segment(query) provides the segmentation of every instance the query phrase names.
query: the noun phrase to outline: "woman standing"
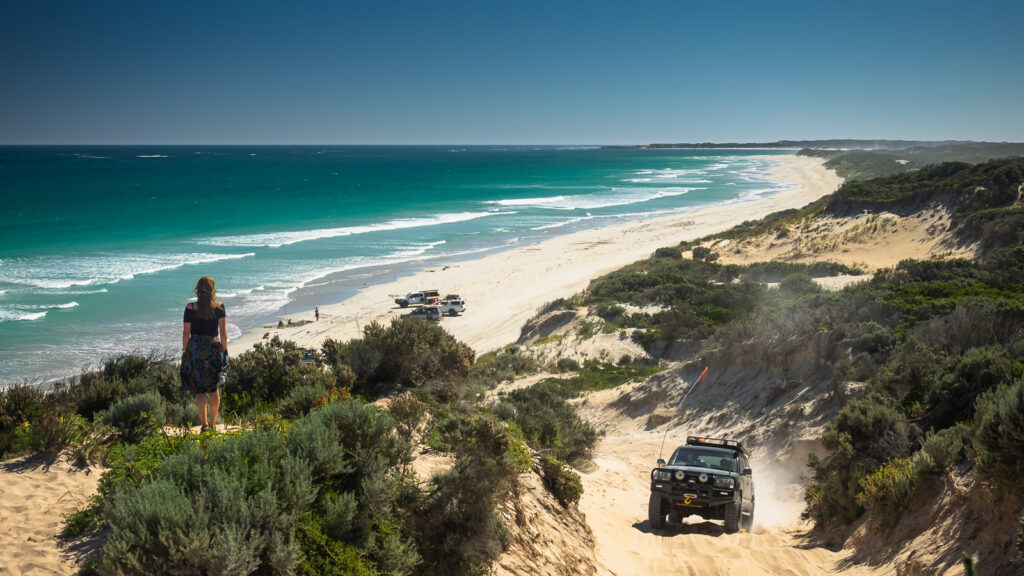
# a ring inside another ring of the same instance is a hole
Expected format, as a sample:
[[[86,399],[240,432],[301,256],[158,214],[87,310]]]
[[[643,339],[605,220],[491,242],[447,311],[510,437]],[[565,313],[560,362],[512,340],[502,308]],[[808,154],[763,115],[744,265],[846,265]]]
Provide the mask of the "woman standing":
[[[220,398],[218,387],[220,374],[226,368],[227,352],[226,312],[223,304],[215,299],[216,288],[214,278],[205,275],[198,280],[194,289],[198,301],[185,305],[182,343],[183,351],[180,373],[183,389],[194,393],[203,431],[216,427]]]

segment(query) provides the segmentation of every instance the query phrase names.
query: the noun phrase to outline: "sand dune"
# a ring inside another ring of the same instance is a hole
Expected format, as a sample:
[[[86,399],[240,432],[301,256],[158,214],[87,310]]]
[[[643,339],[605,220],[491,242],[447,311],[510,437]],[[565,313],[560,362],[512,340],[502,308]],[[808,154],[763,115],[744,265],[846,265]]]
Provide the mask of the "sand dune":
[[[61,548],[56,536],[62,531],[64,515],[85,507],[88,498],[96,492],[101,471],[90,468],[77,468],[61,457],[52,462],[36,458],[20,458],[0,464],[0,574],[13,576],[64,575],[75,573],[78,560],[74,551]]]

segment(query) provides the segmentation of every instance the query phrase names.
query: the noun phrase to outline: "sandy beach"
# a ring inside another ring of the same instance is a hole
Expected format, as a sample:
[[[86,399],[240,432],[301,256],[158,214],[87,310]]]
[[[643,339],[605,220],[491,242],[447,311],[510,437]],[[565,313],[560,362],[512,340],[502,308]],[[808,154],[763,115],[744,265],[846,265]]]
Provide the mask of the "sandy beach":
[[[318,348],[325,339],[346,340],[360,336],[362,327],[373,321],[385,323],[407,311],[394,304],[394,298],[412,291],[436,288],[443,294],[457,293],[467,301],[467,310],[461,316],[444,318],[441,325],[457,338],[473,347],[479,355],[517,340],[523,324],[545,303],[586,289],[591,279],[650,255],[656,249],[721,231],[747,220],[757,219],[776,211],[799,207],[837,190],[843,179],[824,167],[824,160],[792,155],[769,157],[784,163],[769,170],[771,179],[792,184],[793,188],[765,198],[710,207],[669,216],[587,230],[495,253],[470,261],[439,262],[411,276],[365,288],[356,295],[341,302],[319,305],[321,320],[298,326],[279,328],[256,327],[230,343],[233,356],[245,352],[268,335],[296,342],[301,347]],[[281,317],[284,322],[313,321],[312,309]]]

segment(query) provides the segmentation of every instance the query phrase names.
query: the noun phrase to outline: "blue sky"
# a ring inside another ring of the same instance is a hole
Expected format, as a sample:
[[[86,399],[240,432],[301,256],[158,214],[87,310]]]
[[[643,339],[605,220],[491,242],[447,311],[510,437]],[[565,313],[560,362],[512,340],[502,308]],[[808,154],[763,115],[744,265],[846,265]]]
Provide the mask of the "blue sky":
[[[489,143],[580,144],[845,138],[1024,140],[1024,1],[955,1],[746,2],[722,0],[489,2],[485,1],[134,2],[7,0],[0,9],[0,143],[366,144]]]

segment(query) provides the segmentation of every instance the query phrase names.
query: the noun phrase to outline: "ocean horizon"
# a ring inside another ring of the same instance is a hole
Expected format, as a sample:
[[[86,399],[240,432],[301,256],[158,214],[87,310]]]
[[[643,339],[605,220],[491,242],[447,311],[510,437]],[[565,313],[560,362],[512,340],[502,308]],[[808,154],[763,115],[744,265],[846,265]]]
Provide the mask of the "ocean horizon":
[[[180,346],[182,311],[198,276],[212,275],[228,311],[231,337],[260,324],[344,299],[363,287],[425,268],[582,230],[771,195],[790,186],[767,179],[767,170],[777,164],[769,156],[793,153],[785,150],[632,149],[562,146],[188,146],[0,146],[0,193],[6,209],[0,215],[0,386],[68,377],[98,366],[104,357],[126,353],[176,353]]]

